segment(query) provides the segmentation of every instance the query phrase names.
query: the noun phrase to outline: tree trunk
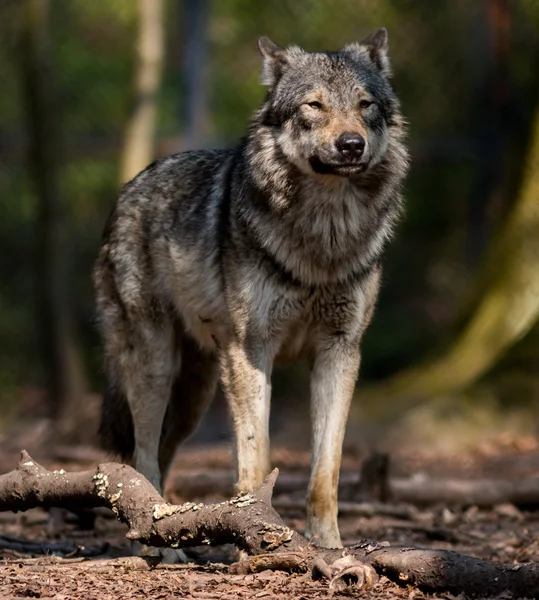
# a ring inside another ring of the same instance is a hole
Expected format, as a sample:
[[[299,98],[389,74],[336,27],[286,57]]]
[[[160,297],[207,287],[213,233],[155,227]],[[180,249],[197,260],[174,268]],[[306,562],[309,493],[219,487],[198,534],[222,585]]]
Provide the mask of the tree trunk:
[[[470,192],[468,220],[467,261],[473,268],[477,265],[490,237],[494,221],[504,208],[508,185],[508,159],[510,142],[508,117],[509,95],[509,70],[508,66],[511,18],[509,0],[483,0],[478,3],[473,35],[468,36],[474,45],[471,49],[470,57],[474,68],[474,80],[479,82],[476,92],[475,112],[477,156],[481,157]]]
[[[29,164],[37,196],[36,239],[36,280],[37,318],[41,343],[41,354],[45,372],[51,415],[60,429],[75,405],[80,405],[86,390],[86,380],[72,321],[67,281],[69,250],[66,237],[65,210],[59,180],[61,150],[54,85],[54,74],[51,66],[48,33],[50,6],[49,0],[26,0],[21,7],[21,71],[26,109],[29,146]]]
[[[182,79],[185,90],[185,112],[184,116],[185,128],[183,147],[187,149],[194,149],[202,147],[207,140],[209,118],[208,113],[208,89],[207,66],[208,40],[209,0],[184,0],[184,37],[185,41]]]
[[[387,414],[396,407],[459,391],[473,383],[490,369],[509,347],[524,336],[539,318],[539,108],[535,115],[532,134],[520,193],[507,220],[498,235],[494,237],[478,277],[486,283],[481,301],[456,340],[442,356],[426,364],[404,371],[382,384],[361,390],[359,395],[367,401],[369,412]]]
[[[133,108],[126,130],[123,153],[121,161],[120,177],[121,183],[129,181],[153,160],[158,98],[159,90],[161,85],[164,48],[164,9],[163,0],[138,0],[139,6],[139,34],[137,44],[137,61],[134,90]]]

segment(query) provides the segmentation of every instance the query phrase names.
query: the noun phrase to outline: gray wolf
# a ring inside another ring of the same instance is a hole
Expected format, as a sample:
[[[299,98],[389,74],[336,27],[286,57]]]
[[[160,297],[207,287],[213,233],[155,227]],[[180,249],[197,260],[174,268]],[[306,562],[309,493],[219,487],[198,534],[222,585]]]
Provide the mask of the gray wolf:
[[[134,458],[135,467],[160,490],[177,445],[194,430],[221,381],[227,400],[235,432],[239,492],[255,491],[270,470],[269,418],[271,369],[275,361],[306,359],[311,371],[312,421],[312,467],[307,499],[307,533],[328,548],[342,545],[337,524],[337,488],[345,426],[360,362],[360,339],[372,316],[380,282],[382,255],[402,209],[401,186],[408,167],[404,122],[391,83],[386,29],[379,29],[365,40],[335,52],[306,52],[297,47],[280,48],[265,37],[258,41],[263,61],[262,80],[268,88],[266,99],[252,120],[247,136],[235,149],[182,152],[154,162],[124,187],[109,219],[94,273],[99,321],[105,345],[108,388],[104,401],[101,430],[105,446],[127,459]]]

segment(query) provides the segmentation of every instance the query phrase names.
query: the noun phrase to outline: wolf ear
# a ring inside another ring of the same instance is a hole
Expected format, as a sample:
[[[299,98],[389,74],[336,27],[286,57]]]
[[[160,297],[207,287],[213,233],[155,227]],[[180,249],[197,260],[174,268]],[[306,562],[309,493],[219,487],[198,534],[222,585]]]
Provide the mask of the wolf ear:
[[[388,56],[388,34],[386,28],[383,27],[376,30],[360,43],[356,43],[345,47],[345,50],[354,53],[359,53],[368,57],[385,76],[391,76],[391,68]]]
[[[287,63],[286,54],[286,50],[272,42],[268,37],[259,37],[258,44],[259,51],[263,59],[262,82],[265,85],[272,87],[280,78]]]

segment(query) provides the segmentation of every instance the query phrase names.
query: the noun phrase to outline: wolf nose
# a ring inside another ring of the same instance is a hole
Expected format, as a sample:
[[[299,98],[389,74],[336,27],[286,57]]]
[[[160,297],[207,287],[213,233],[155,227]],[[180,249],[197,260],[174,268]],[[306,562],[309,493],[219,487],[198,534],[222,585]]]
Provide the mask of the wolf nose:
[[[339,152],[346,158],[358,158],[363,154],[366,143],[364,138],[360,134],[345,132],[336,140],[336,146]]]

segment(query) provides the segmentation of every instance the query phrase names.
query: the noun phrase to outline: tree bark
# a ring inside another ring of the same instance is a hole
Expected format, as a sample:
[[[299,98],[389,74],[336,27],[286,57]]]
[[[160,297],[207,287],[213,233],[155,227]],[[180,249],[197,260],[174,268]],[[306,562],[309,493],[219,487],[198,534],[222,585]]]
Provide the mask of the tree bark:
[[[120,180],[122,184],[130,180],[148,165],[152,161],[154,153],[154,141],[156,125],[158,98],[162,78],[164,45],[164,9],[163,0],[138,0],[139,10],[139,32],[136,51],[137,55],[137,60],[134,89],[133,107],[126,130],[120,172]]]
[[[208,53],[208,26],[210,6],[208,0],[184,0],[184,37],[185,41],[182,80],[185,91],[185,109],[182,121],[185,121],[185,133],[183,137],[183,147],[187,149],[194,149],[203,147],[207,140],[209,119],[208,100],[208,79],[207,75]]]
[[[65,213],[65,204],[59,179],[62,152],[57,115],[55,85],[48,38],[50,5],[49,0],[26,0],[21,6],[21,70],[29,143],[29,164],[37,195],[36,240],[36,309],[41,351],[47,384],[51,415],[60,429],[65,429],[74,404],[80,406],[87,389],[85,373],[72,318],[68,280],[70,251],[66,234]]]
[[[518,597],[539,597],[539,564],[504,565],[447,551],[392,547],[371,542],[364,542],[345,549],[316,548],[306,539],[286,526],[271,505],[272,490],[279,471],[273,470],[257,493],[240,495],[219,504],[195,504],[190,502],[180,505],[168,504],[145,478],[129,466],[112,463],[99,465],[96,469],[83,472],[48,471],[36,463],[23,450],[18,468],[0,477],[0,511],[17,511],[37,507],[85,508],[103,506],[109,508],[129,527],[127,538],[156,546],[184,547],[205,544],[232,543],[251,554],[250,558],[233,566],[233,571],[242,572],[273,568],[311,572],[330,579],[330,587],[339,589],[351,584],[361,587],[372,585],[380,573],[399,583],[416,586],[426,591],[489,596],[509,592]]]
[[[456,340],[442,356],[426,364],[415,367],[398,374],[383,384],[360,390],[360,395],[367,403],[369,413],[383,415],[395,412],[396,407],[403,407],[434,397],[454,393],[472,384],[492,367],[505,351],[525,335],[539,318],[539,108],[536,113],[520,194],[502,229],[494,239],[478,277],[485,281],[484,293],[475,311]]]

